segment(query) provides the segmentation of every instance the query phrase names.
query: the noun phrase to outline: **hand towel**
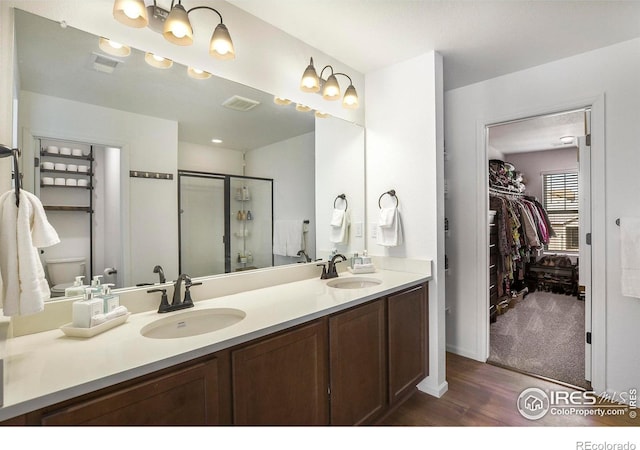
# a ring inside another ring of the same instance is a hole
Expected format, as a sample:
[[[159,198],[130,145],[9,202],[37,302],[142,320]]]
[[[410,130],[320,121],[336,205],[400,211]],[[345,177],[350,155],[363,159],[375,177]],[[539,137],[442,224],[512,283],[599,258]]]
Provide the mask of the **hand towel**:
[[[277,255],[286,256],[297,256],[297,252],[302,249],[303,220],[278,220],[274,221],[274,236],[273,253]]]
[[[332,215],[331,221],[330,223],[332,227],[342,227],[343,222],[344,220],[345,210],[336,209],[334,208]]]
[[[377,244],[386,247],[393,247],[401,245],[403,241],[402,230],[402,226],[399,212],[397,208],[394,208],[393,220],[391,225],[387,227],[382,227],[379,223],[377,230]]]
[[[331,226],[330,235],[330,242],[338,244],[344,244],[348,243],[349,236],[350,218],[348,211],[343,211],[343,218],[342,223],[340,227]]]
[[[640,298],[640,218],[624,217],[620,219],[620,235],[621,257],[621,281],[622,295],[632,297]]]
[[[380,208],[380,215],[378,225],[383,228],[387,228],[391,227],[394,221],[397,209],[396,206],[392,208]]]
[[[49,223],[40,200],[36,196],[24,190],[20,190],[20,207],[15,206],[14,190],[0,196],[0,271],[3,281],[2,293],[3,307],[3,315],[9,316],[33,314],[44,310],[44,301],[50,297],[50,291],[39,256],[38,249],[56,244],[60,241],[56,231]]]

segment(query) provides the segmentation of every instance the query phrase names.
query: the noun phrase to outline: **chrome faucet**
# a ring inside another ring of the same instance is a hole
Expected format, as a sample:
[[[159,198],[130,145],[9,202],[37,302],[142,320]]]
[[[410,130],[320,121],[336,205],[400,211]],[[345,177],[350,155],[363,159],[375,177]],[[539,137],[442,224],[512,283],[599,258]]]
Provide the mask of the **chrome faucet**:
[[[321,276],[321,279],[328,279],[338,277],[336,266],[336,263],[346,261],[347,258],[341,254],[335,254],[331,259],[326,266],[322,263],[323,269]],[[339,261],[335,261],[339,258],[342,259]]]

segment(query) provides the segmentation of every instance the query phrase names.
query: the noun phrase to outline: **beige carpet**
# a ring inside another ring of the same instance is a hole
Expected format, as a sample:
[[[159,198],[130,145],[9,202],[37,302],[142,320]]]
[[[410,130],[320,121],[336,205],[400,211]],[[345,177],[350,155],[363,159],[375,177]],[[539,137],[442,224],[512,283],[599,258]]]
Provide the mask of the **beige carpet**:
[[[497,321],[490,326],[490,354],[489,361],[498,364],[589,389],[590,385],[584,380],[584,365],[585,361],[584,344],[584,302],[573,296],[536,291],[528,295],[516,305],[497,317]]]

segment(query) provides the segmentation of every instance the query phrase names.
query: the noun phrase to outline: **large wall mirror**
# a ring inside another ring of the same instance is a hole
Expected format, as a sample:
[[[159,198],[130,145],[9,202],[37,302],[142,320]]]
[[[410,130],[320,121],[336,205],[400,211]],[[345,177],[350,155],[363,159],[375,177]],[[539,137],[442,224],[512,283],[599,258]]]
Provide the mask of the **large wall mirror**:
[[[47,212],[63,242],[44,251],[43,260],[55,263],[82,259],[86,279],[96,274],[120,288],[159,281],[153,267],[161,265],[167,280],[176,279],[179,268],[188,267],[198,276],[213,275],[248,267],[252,269],[303,262],[305,258],[289,252],[273,252],[274,227],[279,223],[300,222],[303,230],[303,249],[312,260],[336,249],[344,253],[361,248],[365,236],[355,235],[350,242],[335,244],[326,239],[334,197],[347,191],[353,220],[362,231],[364,214],[364,129],[336,118],[316,118],[313,112],[298,112],[294,105],[276,105],[273,95],[215,76],[204,79],[190,76],[186,67],[174,61],[171,67],[160,68],[147,64],[163,65],[143,51],[132,48],[129,56],[108,54],[99,47],[99,36],[17,9],[15,13],[19,140],[23,151],[24,187],[37,193],[45,204],[57,206]],[[190,246],[202,252],[191,260],[187,248],[180,248],[180,179],[186,180],[181,193],[190,192],[189,218],[218,223],[226,210],[231,227],[244,224],[236,230],[227,229],[223,237],[200,229],[188,236]],[[232,264],[211,263],[211,269],[194,265],[196,260],[208,260],[195,241],[233,239]],[[198,208],[198,202],[212,202],[221,201],[221,209]],[[89,176],[77,171],[79,166],[89,166]],[[87,179],[93,190],[80,189]],[[71,149],[72,155],[61,155],[62,148]],[[260,243],[250,243],[249,236],[261,239]],[[227,180],[228,198],[224,198],[225,176]],[[249,198],[243,198],[243,189],[249,189]],[[90,207],[91,215],[80,208]]]

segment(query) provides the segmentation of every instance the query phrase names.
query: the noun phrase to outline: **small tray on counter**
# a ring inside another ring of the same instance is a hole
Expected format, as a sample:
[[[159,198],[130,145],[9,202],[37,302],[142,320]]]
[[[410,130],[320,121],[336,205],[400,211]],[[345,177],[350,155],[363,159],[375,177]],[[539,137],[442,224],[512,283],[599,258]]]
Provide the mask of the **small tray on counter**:
[[[126,322],[131,314],[130,312],[107,321],[93,327],[87,328],[72,327],[72,322],[62,326],[60,328],[66,336],[87,338],[92,337]]]

